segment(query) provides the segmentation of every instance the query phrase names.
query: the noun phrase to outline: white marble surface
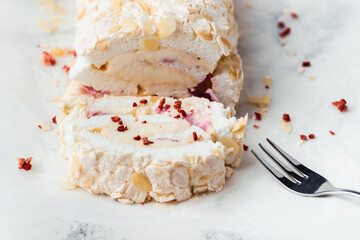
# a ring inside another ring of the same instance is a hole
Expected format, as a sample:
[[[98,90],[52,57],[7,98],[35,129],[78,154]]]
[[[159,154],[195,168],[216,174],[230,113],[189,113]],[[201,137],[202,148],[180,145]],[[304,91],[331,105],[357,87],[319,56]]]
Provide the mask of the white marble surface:
[[[65,178],[66,162],[58,156],[58,144],[55,132],[41,132],[37,127],[40,120],[50,120],[56,112],[56,106],[49,101],[59,94],[53,84],[53,80],[67,77],[61,70],[62,63],[53,68],[44,68],[40,62],[41,50],[35,47],[37,43],[50,43],[56,38],[58,47],[70,46],[74,35],[73,25],[74,7],[72,1],[61,1],[69,10],[65,24],[56,35],[45,34],[37,27],[37,19],[47,17],[32,0],[0,0],[0,68],[1,72],[0,91],[0,134],[0,239],[145,239],[289,239],[359,239],[360,200],[349,197],[305,198],[290,193],[280,186],[247,151],[244,155],[243,161],[222,192],[203,195],[198,200],[175,204],[122,205],[102,196],[93,196],[82,190],[68,191],[62,189],[56,184]],[[253,8],[244,8],[244,1],[237,1],[240,28],[243,32],[239,49],[243,59],[246,79],[239,107],[240,113],[253,115],[257,108],[246,103],[247,96],[267,93],[273,96],[269,111],[262,121],[256,123],[262,127],[256,130],[251,127],[255,122],[250,121],[246,143],[252,149],[258,150],[257,143],[271,137],[302,162],[324,175],[336,186],[360,190],[360,153],[358,136],[360,132],[360,78],[360,27],[360,2],[356,0],[337,1],[323,0],[270,1],[252,0]],[[33,170],[27,172],[18,170],[14,156],[33,156]],[[281,19],[293,29],[282,48],[276,24]],[[279,122],[285,111],[292,116],[293,134],[287,135],[281,128]],[[330,102],[344,98],[348,101],[349,111],[341,114]],[[301,133],[315,133],[317,138],[300,147],[296,144]],[[303,74],[298,74],[295,69],[303,60],[310,60],[313,66]],[[267,91],[260,80],[265,76],[271,76],[275,82]],[[300,14],[298,21],[282,14],[283,8]],[[297,56],[287,56],[289,51],[297,51]],[[316,76],[316,80],[310,81],[308,76]],[[328,130],[333,130],[337,135],[331,136]],[[62,60],[69,62],[70,58]]]

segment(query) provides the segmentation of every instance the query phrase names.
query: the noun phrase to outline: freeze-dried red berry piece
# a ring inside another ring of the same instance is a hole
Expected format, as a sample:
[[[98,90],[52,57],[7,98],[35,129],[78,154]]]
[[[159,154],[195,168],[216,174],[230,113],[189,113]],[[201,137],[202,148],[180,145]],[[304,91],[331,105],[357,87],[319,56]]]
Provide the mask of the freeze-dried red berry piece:
[[[143,99],[139,101],[139,103],[144,104],[146,104],[148,101],[145,99]]]
[[[140,141],[141,139],[140,135],[138,135],[132,139],[135,139],[133,140]]]
[[[186,117],[187,115],[185,111],[183,110],[180,111],[180,112],[183,117]]]
[[[330,130],[329,129],[329,133],[332,135],[335,135],[335,132],[334,132]]]
[[[337,106],[338,110],[341,112],[346,111],[348,107],[346,106],[346,102],[347,103],[345,99],[341,99],[340,101],[335,101],[331,103],[335,106]]]
[[[255,114],[255,119],[256,121],[260,121],[262,118],[261,114],[257,112],[253,113]]]
[[[168,110],[170,107],[169,103],[168,105],[167,103],[164,108],[166,110]]]
[[[143,144],[146,145],[153,144],[153,142],[147,139],[149,138],[145,137],[142,137],[144,138],[141,138]]]
[[[243,150],[246,151],[248,150],[248,146],[244,144],[243,145]]]
[[[19,163],[18,167],[19,169],[23,169],[27,171],[31,170],[32,166],[31,162],[32,158],[33,157],[28,157],[27,159],[23,158],[18,158]]]
[[[291,121],[290,116],[290,115],[285,113],[285,115],[284,113],[282,119],[286,122],[290,122]]]
[[[309,134],[309,136],[307,136],[311,139],[314,139],[315,137],[315,135],[313,134]]]
[[[77,54],[75,50],[70,50],[69,49],[68,54],[71,54],[75,57],[77,57]]]
[[[174,108],[178,110],[179,109],[181,108],[182,102],[183,101],[178,100],[176,102],[175,100],[174,107]]]
[[[254,124],[253,126],[255,129],[259,129],[261,127],[259,126]]]
[[[174,118],[179,119],[180,118],[180,114],[179,114],[174,117]]]
[[[137,107],[137,105],[134,101],[133,106],[133,107]]]
[[[56,61],[54,57],[49,53],[45,51],[43,53],[43,65],[45,66],[49,65],[54,66],[56,63]]]
[[[120,125],[123,125],[123,122],[121,120],[117,123]]]
[[[291,16],[292,18],[297,19],[299,18],[298,14],[297,14],[293,12],[292,11]]]
[[[284,38],[289,35],[291,31],[290,27],[286,27],[283,31],[279,33],[279,36],[282,38]]]
[[[265,85],[265,88],[268,89],[270,88],[269,85]]]
[[[57,124],[57,120],[55,115],[52,119],[52,122],[55,124]]]
[[[198,137],[195,131],[191,134],[193,135],[193,140],[196,141],[198,140]]]
[[[122,119],[120,117],[116,116],[112,116],[111,119],[113,122],[118,122]]]
[[[160,108],[160,109],[164,107],[165,101],[166,101],[165,98],[162,98],[159,103],[158,108]]]
[[[307,140],[307,136],[302,134],[301,133],[300,138],[301,140],[306,141]]]
[[[119,126],[117,130],[120,132],[123,132],[128,130],[128,127],[126,126],[120,125],[122,126]]]
[[[62,69],[66,72],[64,73],[69,73],[70,69],[70,67],[66,65],[64,65]]]
[[[147,122],[146,120],[141,122],[144,124],[148,123]]]
[[[304,61],[303,63],[302,61],[302,66],[305,67],[310,67],[311,66],[311,62],[309,61]]]
[[[282,29],[285,27],[285,23],[281,21],[282,22],[278,22],[278,26],[281,30]]]

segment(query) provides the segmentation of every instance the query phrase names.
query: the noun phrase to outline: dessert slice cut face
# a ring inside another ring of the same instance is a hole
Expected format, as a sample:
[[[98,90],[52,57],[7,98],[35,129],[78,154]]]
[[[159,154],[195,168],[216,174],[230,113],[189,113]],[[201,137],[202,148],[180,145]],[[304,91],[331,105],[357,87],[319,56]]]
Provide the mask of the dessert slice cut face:
[[[110,0],[96,1],[77,0],[78,18],[75,46],[78,57],[76,64],[71,68],[70,78],[77,81],[98,91],[108,91],[118,95],[136,95],[141,96],[154,95],[170,97],[188,97],[192,96],[205,97],[213,101],[220,101],[234,113],[234,106],[238,99],[243,77],[240,60],[236,48],[239,33],[234,17],[234,5],[232,0],[206,1],[199,0],[191,1],[134,1],[130,0],[114,1]],[[231,66],[222,63],[229,61],[234,62]],[[223,94],[223,89],[232,89]],[[221,81],[216,80],[220,77]]]
[[[64,97],[59,114],[57,118],[59,128],[62,153],[69,161],[68,170],[68,181],[72,184],[97,194],[106,194],[113,198],[122,202],[135,202],[140,203],[153,199],[158,202],[181,201],[188,199],[195,193],[207,191],[219,191],[224,187],[225,177],[230,175],[232,168],[238,166],[242,153],[242,144],[246,123],[246,118],[237,119],[230,116],[229,110],[224,108],[222,104],[195,97],[180,99],[161,97],[138,97],[99,95],[95,97],[81,90],[83,86],[73,81]]]

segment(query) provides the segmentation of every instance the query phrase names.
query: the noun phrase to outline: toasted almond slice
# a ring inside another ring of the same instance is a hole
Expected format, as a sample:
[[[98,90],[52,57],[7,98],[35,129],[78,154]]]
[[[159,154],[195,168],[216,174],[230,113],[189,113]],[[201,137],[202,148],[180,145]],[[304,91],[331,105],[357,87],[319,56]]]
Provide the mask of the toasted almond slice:
[[[135,172],[131,177],[131,183],[137,188],[142,191],[146,192],[150,192],[152,188],[152,186],[148,178],[144,174],[137,172]]]
[[[264,84],[269,85],[271,85],[273,81],[273,79],[269,77],[264,77],[262,80]]]
[[[113,8],[120,8],[122,5],[122,0],[111,0],[111,5],[112,3]]]
[[[157,13],[158,12],[158,8],[156,6],[152,6],[150,9],[150,14],[152,15]]]
[[[233,169],[229,167],[226,167],[225,178],[230,178],[231,177],[233,173]]]
[[[136,19],[132,17],[127,17],[129,18],[126,18],[121,22],[121,26],[124,27],[125,32],[132,32],[137,31],[135,30],[139,27],[138,26],[135,21],[136,21]]]
[[[144,34],[149,35],[151,35],[155,33],[154,24],[151,20],[142,20],[141,23],[141,29],[143,30]]]
[[[66,190],[73,190],[77,188],[77,186],[68,182],[62,181],[61,180],[58,184],[60,187]]]
[[[57,96],[59,97],[56,97],[50,101],[53,103],[60,103],[62,100],[62,96]]]
[[[286,132],[289,134],[292,132],[292,128],[290,123],[286,121],[282,120],[280,124],[281,124],[281,126],[285,131]]]
[[[207,40],[213,40],[213,35],[209,32],[201,30],[199,30],[198,33],[201,37]]]
[[[79,13],[77,16],[77,21],[81,20],[84,16],[85,17],[87,10],[86,8],[83,8]]]
[[[230,42],[228,41],[229,40],[223,37],[221,37],[221,40],[224,45],[230,49],[233,47],[231,45]]]
[[[57,25],[53,24],[52,20],[48,21],[42,20],[38,20],[39,27],[44,31],[48,33],[52,33],[57,31]]]
[[[99,41],[96,43],[95,49],[98,50],[106,50],[108,47],[108,45],[105,39],[103,39]]]
[[[149,14],[150,14],[150,8],[146,3],[142,2],[138,2],[138,3],[143,10]]]
[[[169,36],[174,32],[175,32],[176,28],[176,22],[173,16],[168,16],[160,20],[160,21],[157,25],[157,33],[158,37],[163,38],[165,38]]]
[[[298,66],[297,69],[297,73],[301,74],[305,72],[305,68],[301,67],[303,66]]]
[[[44,121],[40,121],[39,127],[43,130],[46,131],[50,131],[51,129],[50,123],[49,125],[48,123]]]
[[[57,56],[61,57],[66,55],[65,51],[60,48],[56,47],[50,50],[51,55],[52,54],[56,56]]]
[[[93,21],[93,23],[95,23],[100,20],[104,18],[107,14],[106,12],[101,12]]]
[[[108,32],[109,34],[113,34],[117,32],[121,29],[121,26],[119,25],[114,25],[114,26],[110,28]]]
[[[260,107],[266,107],[270,105],[270,102],[271,96],[267,95],[264,95],[260,96],[254,96],[248,97],[247,101],[251,103],[257,104]]]

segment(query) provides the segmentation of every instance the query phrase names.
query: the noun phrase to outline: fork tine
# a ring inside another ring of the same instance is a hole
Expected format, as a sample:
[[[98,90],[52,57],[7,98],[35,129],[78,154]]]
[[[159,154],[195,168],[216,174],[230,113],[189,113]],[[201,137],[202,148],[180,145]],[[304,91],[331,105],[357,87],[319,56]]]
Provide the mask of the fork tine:
[[[287,153],[274,143],[269,139],[267,137],[266,139],[272,147],[286,159],[289,163],[305,177],[311,173],[315,173],[314,172],[305,166],[303,165],[294,158]]]
[[[300,182],[303,177],[299,175],[293,171],[281,161],[272,154],[272,153],[259,143],[260,148],[275,162],[278,166],[288,174],[290,179],[297,183],[301,183]]]
[[[288,179],[282,174],[274,168],[266,161],[263,159],[252,150],[251,149],[252,154],[262,163],[264,167],[268,169],[272,174],[273,175],[282,183],[289,188],[290,188],[296,184],[294,183]]]

